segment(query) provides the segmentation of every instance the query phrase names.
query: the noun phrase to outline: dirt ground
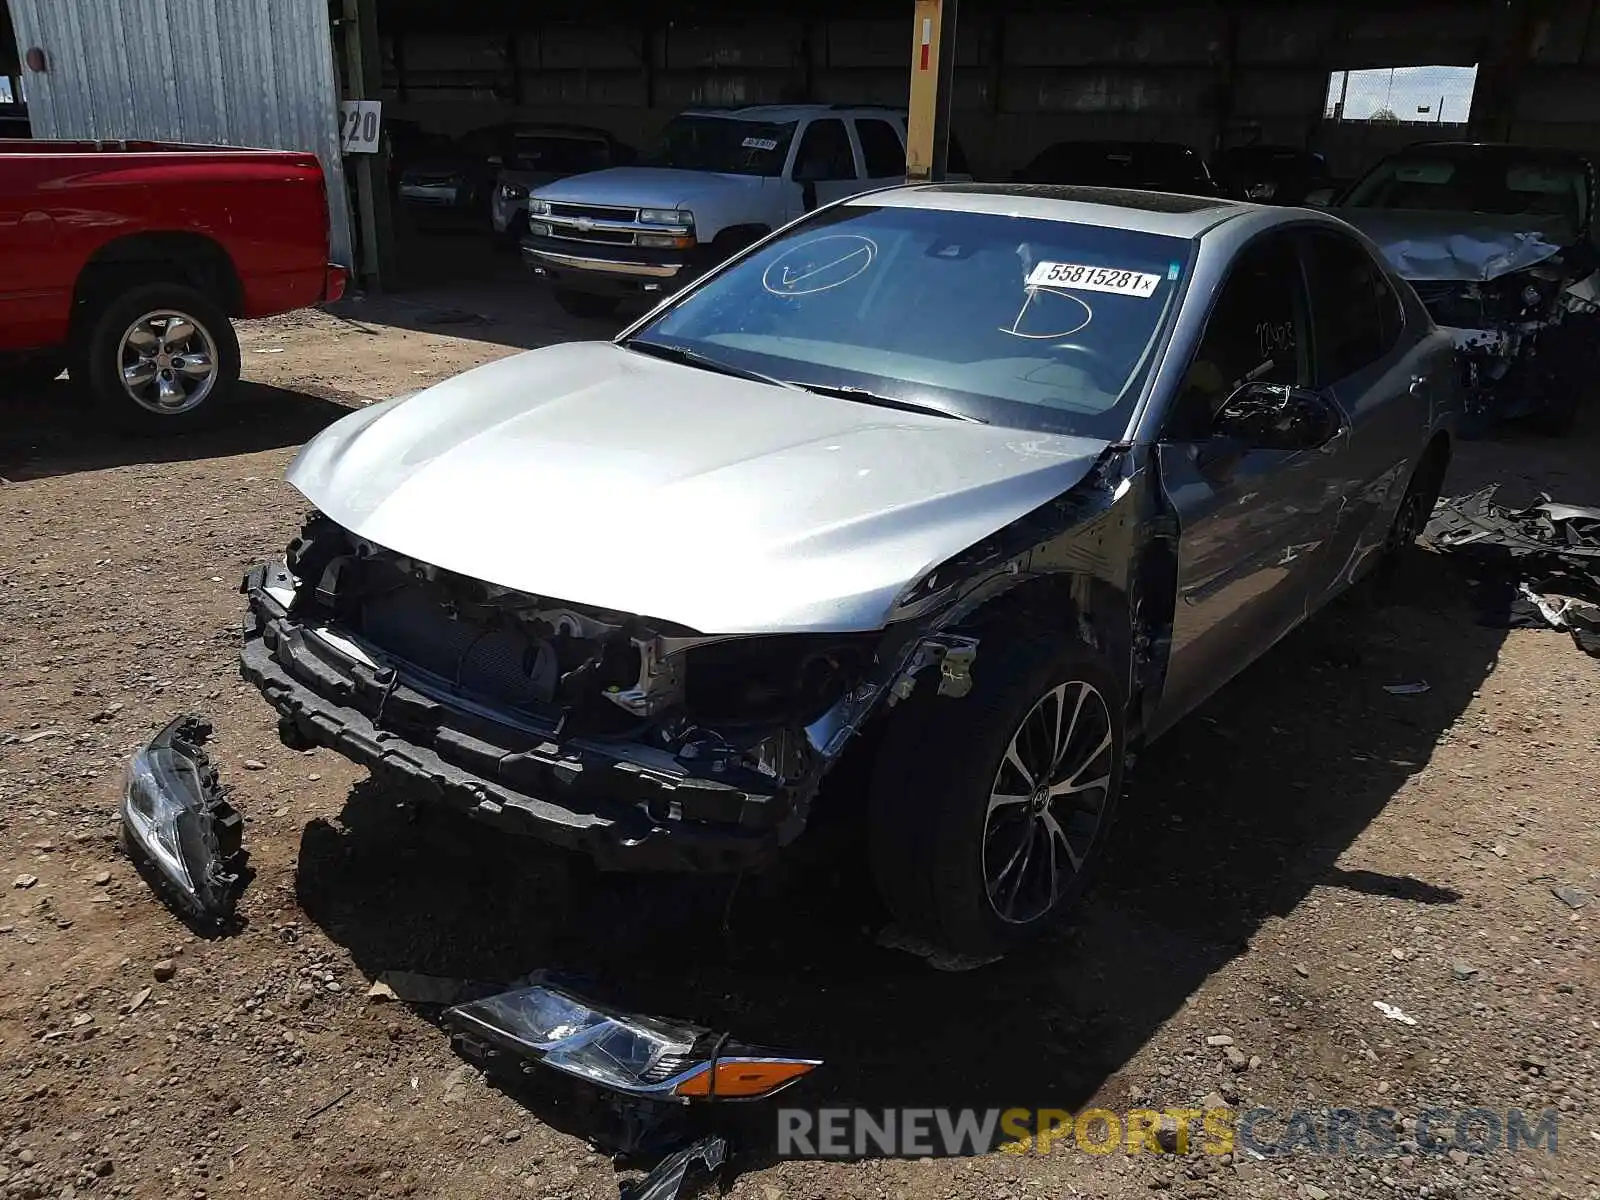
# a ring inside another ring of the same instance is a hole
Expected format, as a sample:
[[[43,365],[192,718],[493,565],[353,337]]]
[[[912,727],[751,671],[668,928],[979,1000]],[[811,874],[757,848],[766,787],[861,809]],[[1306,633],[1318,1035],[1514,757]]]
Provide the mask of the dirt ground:
[[[1454,573],[1419,549],[1388,607],[1349,602],[1310,623],[1141,758],[1105,870],[1071,935],[1039,952],[959,975],[874,944],[882,920],[852,855],[810,854],[729,894],[727,881],[617,878],[440,814],[412,813],[331,752],[291,753],[235,665],[242,571],[285,546],[306,506],[280,479],[297,445],[345,411],[519,349],[608,330],[579,328],[511,280],[251,323],[241,332],[248,385],[232,425],[166,444],[117,441],[82,423],[64,381],[5,407],[0,443],[0,1196],[615,1197],[614,1164],[575,1135],[583,1120],[559,1104],[531,1110],[456,1058],[432,1011],[367,999],[369,983],[390,968],[498,982],[546,965],[584,971],[612,997],[821,1055],[828,1063],[795,1102],[887,1106],[1187,1108],[1214,1092],[1236,1108],[1396,1108],[1398,1149],[1385,1157],[1048,1153],[961,1159],[776,1162],[752,1139],[737,1152],[733,1195],[753,1200],[1184,1196],[1335,1197],[1600,1196],[1600,976],[1593,957],[1600,906],[1600,666],[1559,633],[1481,628]],[[186,709],[215,720],[214,755],[244,816],[254,874],[234,936],[197,940],[150,894],[113,842],[123,763],[138,743]],[[1600,504],[1600,412],[1561,443],[1515,436],[1461,447],[1451,490],[1499,478],[1510,493]],[[1557,1110],[1558,1153],[1429,1154],[1406,1124],[1428,1107]],[[1427,681],[1423,695],[1391,695],[1384,684]],[[1387,1018],[1373,1001],[1397,1005],[1415,1024]]]

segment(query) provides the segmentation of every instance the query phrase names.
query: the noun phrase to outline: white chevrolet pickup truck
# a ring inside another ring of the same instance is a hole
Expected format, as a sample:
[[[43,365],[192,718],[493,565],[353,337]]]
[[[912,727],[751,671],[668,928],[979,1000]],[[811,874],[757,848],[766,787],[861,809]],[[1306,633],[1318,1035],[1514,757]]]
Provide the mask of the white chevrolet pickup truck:
[[[818,105],[789,105],[687,110],[667,123],[654,147],[637,164],[570,177],[532,191],[528,201],[528,231],[521,243],[524,262],[553,285],[556,300],[573,315],[604,316],[626,299],[657,300],[772,231],[816,207],[863,191],[904,182],[905,170],[905,113],[891,108]],[[951,171],[964,172],[957,147],[951,146]]]

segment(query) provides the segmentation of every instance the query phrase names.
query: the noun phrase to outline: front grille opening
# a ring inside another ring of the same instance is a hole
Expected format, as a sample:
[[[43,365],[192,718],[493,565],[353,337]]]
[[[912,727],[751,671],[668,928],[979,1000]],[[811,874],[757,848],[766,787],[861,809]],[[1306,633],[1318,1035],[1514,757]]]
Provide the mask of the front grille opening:
[[[588,218],[598,220],[633,223],[638,221],[638,209],[584,204],[552,202],[550,212],[554,216],[572,218]]]

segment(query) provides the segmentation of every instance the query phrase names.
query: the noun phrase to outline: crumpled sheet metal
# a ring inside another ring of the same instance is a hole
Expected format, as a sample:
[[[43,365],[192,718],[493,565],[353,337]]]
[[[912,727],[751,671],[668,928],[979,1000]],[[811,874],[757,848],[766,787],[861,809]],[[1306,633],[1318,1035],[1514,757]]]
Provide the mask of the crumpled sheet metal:
[[[1470,551],[1474,556],[1544,560],[1542,566],[1567,569],[1591,577],[1600,588],[1600,508],[1562,504],[1548,500],[1516,511],[1493,502],[1498,487],[1491,486],[1469,496],[1439,500],[1424,533],[1424,540],[1446,552]]]
[[[1562,252],[1567,235],[1557,220],[1542,225],[1538,217],[1521,216],[1501,217],[1472,213],[1428,212],[1351,208],[1340,208],[1337,214],[1367,234],[1380,248],[1397,273],[1408,280],[1486,282],[1532,267]]]
[[[1493,503],[1494,486],[1469,496],[1439,501],[1422,539],[1441,551],[1457,555],[1471,563],[1479,578],[1478,598],[1485,623],[1501,627],[1548,627],[1567,630],[1583,652],[1600,658],[1600,509],[1545,501],[1518,511]]]

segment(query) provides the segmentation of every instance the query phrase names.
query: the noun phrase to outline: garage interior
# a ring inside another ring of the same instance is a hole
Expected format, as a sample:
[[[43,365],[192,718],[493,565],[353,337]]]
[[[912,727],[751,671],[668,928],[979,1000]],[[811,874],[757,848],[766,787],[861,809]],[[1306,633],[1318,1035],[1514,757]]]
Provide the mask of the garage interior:
[[[1228,147],[1261,143],[1310,148],[1325,155],[1334,178],[1349,179],[1391,150],[1418,140],[1465,137],[1577,148],[1600,146],[1600,0],[1387,6],[1365,3],[1311,6],[1142,6],[1136,21],[1118,6],[964,0],[957,24],[951,127],[979,179],[1005,179],[1046,144],[1074,138],[1186,142],[1208,160]],[[683,107],[775,103],[906,104],[911,56],[911,5],[879,2],[818,6],[804,16],[775,16],[771,8],[738,3],[589,5],[584,18],[549,16],[510,2],[441,5],[435,0],[373,0],[371,13],[343,0],[332,18],[337,60],[350,62],[343,40],[361,17],[376,24],[379,88],[345,93],[382,97],[385,118],[449,140],[503,122],[563,122],[597,127],[638,148]],[[488,219],[420,220],[395,204],[394,283],[517,273],[516,255],[488,238]],[[1478,68],[1469,106],[1406,105],[1389,120],[1340,119],[1329,88],[1332,73],[1420,67]]]

